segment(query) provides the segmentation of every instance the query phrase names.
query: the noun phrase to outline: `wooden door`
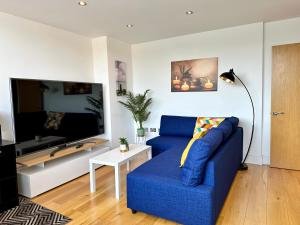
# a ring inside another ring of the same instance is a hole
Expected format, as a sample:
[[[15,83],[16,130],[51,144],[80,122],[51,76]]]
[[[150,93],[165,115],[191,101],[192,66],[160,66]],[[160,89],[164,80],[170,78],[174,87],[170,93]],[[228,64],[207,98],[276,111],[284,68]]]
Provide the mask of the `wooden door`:
[[[290,169],[296,170],[300,170],[300,43],[298,44],[294,44],[275,46],[274,45],[272,54],[273,58],[272,65],[272,104],[271,135],[271,166],[274,167]]]

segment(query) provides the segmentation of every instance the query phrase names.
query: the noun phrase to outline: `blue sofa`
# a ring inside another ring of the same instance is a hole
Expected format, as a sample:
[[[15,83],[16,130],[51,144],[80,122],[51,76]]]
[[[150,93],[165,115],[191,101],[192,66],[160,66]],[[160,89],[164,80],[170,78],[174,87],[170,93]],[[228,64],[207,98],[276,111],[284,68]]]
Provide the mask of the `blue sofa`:
[[[146,144],[152,146],[153,159],[143,164],[127,175],[127,205],[134,213],[139,211],[170,220],[179,223],[189,225],[211,225],[215,224],[231,185],[242,161],[243,145],[243,130],[239,127],[234,127],[227,139],[222,142],[214,153],[207,162],[203,182],[199,186],[193,187],[183,185],[181,178],[182,168],[179,167],[181,155],[192,136],[197,117],[162,116],[159,136],[148,141]]]

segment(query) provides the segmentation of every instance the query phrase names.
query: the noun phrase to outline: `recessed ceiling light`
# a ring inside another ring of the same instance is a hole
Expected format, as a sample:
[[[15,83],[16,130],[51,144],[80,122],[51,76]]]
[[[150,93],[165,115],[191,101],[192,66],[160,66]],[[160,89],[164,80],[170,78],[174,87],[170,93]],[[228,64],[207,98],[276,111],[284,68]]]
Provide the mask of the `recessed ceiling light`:
[[[189,11],[184,12],[188,15],[190,15],[194,14],[194,12],[189,10]]]
[[[86,6],[87,4],[88,3],[84,1],[80,1],[77,3],[81,6]]]
[[[127,28],[131,28],[135,25],[131,24],[127,24],[126,26]]]

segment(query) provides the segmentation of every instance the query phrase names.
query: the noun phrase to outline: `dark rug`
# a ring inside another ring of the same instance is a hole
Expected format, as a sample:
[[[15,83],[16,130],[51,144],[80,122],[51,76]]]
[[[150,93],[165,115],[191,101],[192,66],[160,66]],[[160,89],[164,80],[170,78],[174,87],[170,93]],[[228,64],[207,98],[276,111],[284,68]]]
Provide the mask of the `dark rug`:
[[[53,211],[33,202],[29,199],[24,197],[19,197],[20,205],[12,209],[6,211],[0,214],[0,224],[3,225],[62,225],[66,224],[71,221],[71,219]]]

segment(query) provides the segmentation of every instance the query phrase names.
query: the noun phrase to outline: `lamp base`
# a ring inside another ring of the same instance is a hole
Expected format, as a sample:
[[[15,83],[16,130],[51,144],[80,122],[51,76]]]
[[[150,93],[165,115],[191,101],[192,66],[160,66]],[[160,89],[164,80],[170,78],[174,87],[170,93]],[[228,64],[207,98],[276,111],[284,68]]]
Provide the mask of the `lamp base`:
[[[249,170],[248,169],[248,165],[245,163],[241,163],[239,169],[241,171]]]

